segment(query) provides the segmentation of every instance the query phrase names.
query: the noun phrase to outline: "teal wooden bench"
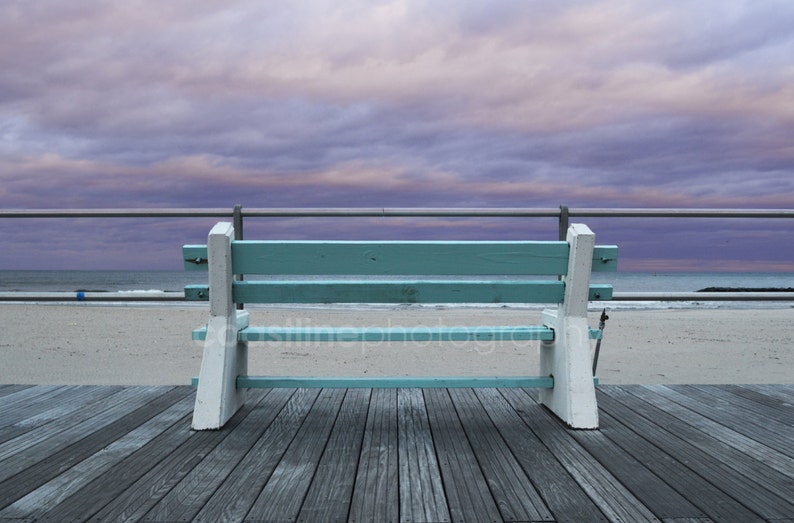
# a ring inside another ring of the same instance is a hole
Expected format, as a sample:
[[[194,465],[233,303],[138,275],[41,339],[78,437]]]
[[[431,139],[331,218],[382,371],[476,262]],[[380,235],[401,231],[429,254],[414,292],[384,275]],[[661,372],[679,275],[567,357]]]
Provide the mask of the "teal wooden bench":
[[[209,233],[207,245],[183,246],[185,269],[209,271],[208,284],[185,287],[186,300],[209,301],[210,314],[207,325],[193,331],[193,338],[205,342],[192,422],[194,430],[219,429],[243,405],[245,388],[266,387],[541,387],[541,401],[572,428],[598,428],[598,416],[589,344],[601,332],[587,327],[587,301],[612,299],[611,285],[590,285],[591,271],[615,271],[617,264],[617,246],[594,246],[594,234],[584,224],[572,224],[564,241],[236,241],[231,223],[217,223]],[[289,377],[247,375],[248,342],[391,341],[481,341],[485,340],[540,341],[540,376],[512,377]],[[260,304],[339,303],[405,304],[410,303],[556,303],[558,308],[542,312],[542,325],[380,328],[376,326],[359,328],[250,326],[248,312],[237,308],[238,303]],[[239,281],[236,274],[261,275],[264,279]]]

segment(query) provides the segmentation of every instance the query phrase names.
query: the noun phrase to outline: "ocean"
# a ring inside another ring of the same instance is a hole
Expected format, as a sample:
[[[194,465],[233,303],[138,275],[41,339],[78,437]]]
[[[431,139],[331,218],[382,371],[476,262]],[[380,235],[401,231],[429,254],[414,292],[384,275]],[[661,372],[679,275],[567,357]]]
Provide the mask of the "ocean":
[[[202,272],[168,271],[16,271],[0,271],[0,292],[61,292],[182,291],[185,285],[207,283],[207,274]],[[615,292],[692,292],[712,287],[743,288],[747,289],[762,288],[794,288],[794,273],[714,272],[677,272],[657,273],[635,272],[619,272],[615,273],[593,273],[593,283],[612,283]],[[689,302],[609,302],[609,308],[651,309],[670,308],[785,308],[794,306],[792,302],[721,302],[693,301]]]

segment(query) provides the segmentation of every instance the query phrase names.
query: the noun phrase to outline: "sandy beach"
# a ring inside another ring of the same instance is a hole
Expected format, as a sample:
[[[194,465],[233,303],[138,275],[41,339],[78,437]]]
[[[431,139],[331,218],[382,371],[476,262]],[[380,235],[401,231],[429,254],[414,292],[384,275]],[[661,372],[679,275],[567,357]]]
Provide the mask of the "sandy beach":
[[[6,304],[0,304],[0,384],[56,384],[185,385],[199,372],[202,344],[190,339],[190,331],[206,321],[207,310],[203,307]],[[763,310],[714,310],[698,309],[610,311],[599,360],[598,376],[603,383],[623,384],[666,383],[794,383],[794,308]],[[250,374],[367,376],[378,375],[502,375],[537,374],[538,343],[497,342],[477,344],[327,343],[311,342],[297,344],[253,343],[250,348]],[[516,309],[441,309],[408,307],[400,310],[300,309],[252,310],[251,325],[315,326],[425,326],[538,324],[541,312]],[[591,326],[597,326],[599,312],[591,313]]]

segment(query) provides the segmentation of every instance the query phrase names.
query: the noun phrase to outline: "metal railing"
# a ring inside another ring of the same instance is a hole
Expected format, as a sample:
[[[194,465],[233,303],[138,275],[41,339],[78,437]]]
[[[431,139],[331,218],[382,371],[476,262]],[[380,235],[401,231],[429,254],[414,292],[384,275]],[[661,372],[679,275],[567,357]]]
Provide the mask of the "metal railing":
[[[794,209],[686,209],[664,208],[570,208],[562,204],[559,208],[308,208],[247,208],[237,205],[233,208],[129,209],[0,209],[0,219],[71,218],[230,218],[234,221],[236,239],[243,239],[244,218],[397,217],[428,218],[440,217],[487,218],[556,218],[558,222],[559,238],[564,239],[571,218],[585,217],[598,218],[683,218],[724,219],[728,218],[751,219],[794,219]],[[42,301],[151,302],[184,301],[184,294],[180,292],[125,292],[120,293],[108,292],[95,293],[55,292],[46,293],[0,292],[0,301]],[[615,292],[612,299],[618,301],[794,301],[794,292],[687,292],[673,293]]]

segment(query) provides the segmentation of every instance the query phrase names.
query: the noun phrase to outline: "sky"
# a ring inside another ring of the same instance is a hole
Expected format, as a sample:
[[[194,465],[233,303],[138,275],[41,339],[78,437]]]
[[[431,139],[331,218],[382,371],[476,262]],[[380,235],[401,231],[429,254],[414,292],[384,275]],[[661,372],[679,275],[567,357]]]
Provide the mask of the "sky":
[[[337,207],[716,208],[794,209],[794,2],[787,0],[632,0],[350,1],[184,0],[158,1],[56,0],[4,0],[0,19],[0,209],[128,208]],[[213,219],[1,219],[0,224],[0,269],[180,269],[182,243],[202,243]],[[600,242],[621,246],[620,270],[794,270],[794,223],[790,220],[586,219]],[[250,218],[245,224],[248,238],[556,239],[555,220],[398,219],[276,220]]]

